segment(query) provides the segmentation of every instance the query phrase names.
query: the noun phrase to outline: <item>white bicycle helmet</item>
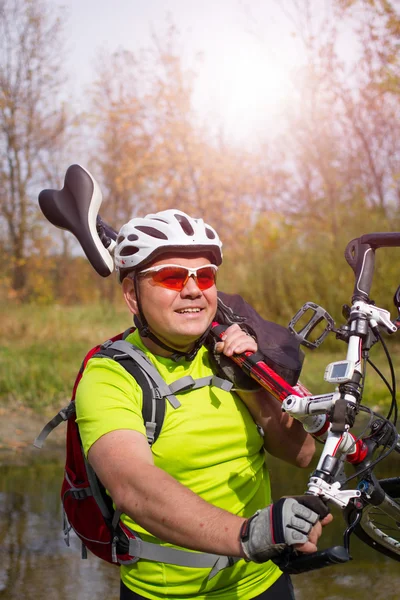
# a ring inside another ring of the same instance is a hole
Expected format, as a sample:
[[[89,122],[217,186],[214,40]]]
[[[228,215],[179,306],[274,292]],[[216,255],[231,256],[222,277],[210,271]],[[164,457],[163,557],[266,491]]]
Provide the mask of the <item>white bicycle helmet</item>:
[[[134,218],[124,225],[118,233],[114,256],[115,265],[118,271],[129,269],[135,270],[145,266],[163,254],[173,251],[190,254],[199,251],[204,251],[209,255],[212,262],[218,266],[222,263],[222,244],[215,230],[201,219],[196,219],[177,209],[170,209],[147,215],[143,218]]]

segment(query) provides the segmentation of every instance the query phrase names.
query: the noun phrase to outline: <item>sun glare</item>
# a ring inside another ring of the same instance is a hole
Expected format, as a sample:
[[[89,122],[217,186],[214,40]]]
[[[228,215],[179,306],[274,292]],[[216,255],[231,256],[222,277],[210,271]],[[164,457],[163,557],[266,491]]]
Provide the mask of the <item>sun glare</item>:
[[[214,61],[209,60],[204,64],[203,81],[207,78],[208,105],[212,113],[219,118],[228,134],[239,141],[260,134],[267,128],[275,129],[285,107],[290,100],[290,74],[292,66],[289,57],[267,52],[263,46],[253,41],[246,44],[227,45]]]

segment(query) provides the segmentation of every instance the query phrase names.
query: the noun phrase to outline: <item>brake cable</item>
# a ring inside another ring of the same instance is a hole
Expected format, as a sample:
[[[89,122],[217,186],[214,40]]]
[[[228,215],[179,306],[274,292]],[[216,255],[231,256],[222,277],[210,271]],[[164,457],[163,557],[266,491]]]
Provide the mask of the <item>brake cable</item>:
[[[390,421],[381,416],[365,406],[361,405],[359,407],[360,411],[366,412],[373,416],[386,422],[386,424],[390,426],[394,434],[392,443],[386,451],[382,450],[381,454],[374,460],[365,467],[358,471],[354,474],[346,478],[344,484],[356,477],[358,477],[362,474],[368,471],[373,469],[377,464],[383,460],[394,450],[397,445],[397,431],[395,425]],[[387,448],[388,444],[385,447]]]
[[[378,337],[381,343],[386,355],[388,362],[390,370],[392,381],[392,401],[390,409],[388,414],[387,419],[390,419],[393,411],[393,423],[395,426],[397,422],[398,412],[397,401],[396,394],[397,396],[396,387],[396,382],[393,364],[391,357],[386,344],[379,331],[377,331]]]

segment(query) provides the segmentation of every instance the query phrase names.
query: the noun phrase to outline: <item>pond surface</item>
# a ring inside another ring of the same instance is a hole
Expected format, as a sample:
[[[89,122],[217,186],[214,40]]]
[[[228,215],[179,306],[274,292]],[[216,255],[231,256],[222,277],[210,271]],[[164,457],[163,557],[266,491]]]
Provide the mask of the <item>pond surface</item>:
[[[104,563],[92,555],[86,560],[80,559],[80,546],[76,537],[72,536],[69,549],[65,544],[62,531],[62,517],[59,498],[59,491],[63,468],[59,463],[44,462],[27,467],[0,467],[0,600],[20,600],[26,598],[30,600],[118,600],[119,576],[117,567]],[[400,564],[375,552],[352,536],[351,542],[352,561],[343,565],[326,568],[293,577],[297,600],[340,600],[344,599],[359,600],[370,598],[377,600],[391,600],[400,599]],[[277,461],[269,461],[275,499],[288,493],[303,494],[309,470],[301,471]],[[333,523],[325,529],[320,548],[341,544],[345,524],[338,511],[334,511],[335,518]],[[380,477],[400,475],[400,457],[390,462],[385,460],[385,470],[380,468]]]

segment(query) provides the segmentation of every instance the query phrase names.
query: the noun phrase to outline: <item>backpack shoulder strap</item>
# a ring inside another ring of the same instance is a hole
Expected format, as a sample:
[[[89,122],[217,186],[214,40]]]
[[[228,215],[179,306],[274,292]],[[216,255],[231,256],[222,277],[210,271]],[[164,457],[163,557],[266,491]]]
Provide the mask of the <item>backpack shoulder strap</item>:
[[[135,379],[142,390],[143,395],[142,414],[145,426],[147,439],[150,446],[155,442],[160,434],[165,415],[165,398],[161,393],[153,378],[149,374],[153,368],[158,376],[158,373],[152,364],[150,369],[144,369],[140,350],[127,342],[123,342],[122,348],[113,343],[103,345],[97,353],[92,356],[96,358],[111,358],[117,362]],[[132,352],[121,352],[127,349],[132,350]]]
[[[144,352],[132,344],[124,340],[118,340],[107,345],[106,348],[115,350],[118,352],[114,355],[114,359],[119,360],[127,356],[132,358],[139,366],[150,378],[153,382],[154,388],[158,390],[159,396],[167,399],[173,408],[178,408],[181,404],[171,391],[170,387],[166,383]],[[118,354],[119,351],[120,357]]]

